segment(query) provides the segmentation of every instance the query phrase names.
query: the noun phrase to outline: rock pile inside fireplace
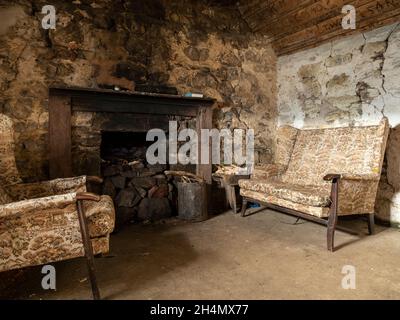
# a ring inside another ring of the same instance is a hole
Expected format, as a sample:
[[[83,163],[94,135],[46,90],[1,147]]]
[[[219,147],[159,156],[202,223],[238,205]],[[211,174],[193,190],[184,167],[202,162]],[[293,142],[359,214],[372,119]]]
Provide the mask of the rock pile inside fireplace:
[[[114,200],[116,211],[116,226],[118,228],[125,224],[133,222],[154,221],[172,216],[172,204],[175,203],[175,195],[174,186],[168,177],[163,173],[167,169],[167,165],[156,164],[151,166],[145,159],[146,147],[117,147],[107,150],[106,155],[102,160],[102,175],[104,179],[103,188],[103,194],[111,196]]]

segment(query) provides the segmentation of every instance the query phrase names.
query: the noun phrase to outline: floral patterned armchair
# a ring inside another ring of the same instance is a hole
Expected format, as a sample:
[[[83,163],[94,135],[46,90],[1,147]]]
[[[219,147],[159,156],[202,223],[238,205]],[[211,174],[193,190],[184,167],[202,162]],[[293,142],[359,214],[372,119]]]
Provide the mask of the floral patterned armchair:
[[[247,201],[257,202],[277,210],[327,225],[328,229],[327,240],[329,250],[334,251],[334,234],[338,216],[345,215],[367,215],[370,234],[373,233],[375,201],[379,183],[389,129],[388,121],[385,117],[378,126],[332,128],[324,129],[309,129],[301,130],[288,126],[284,126],[278,129],[276,158],[274,164],[270,164],[254,173],[250,180],[239,180],[240,193],[245,198],[242,213],[244,217]]]
[[[84,256],[88,258],[89,273],[95,298],[99,296],[94,274],[93,254],[105,253],[109,252],[109,235],[114,230],[115,213],[112,199],[107,196],[98,196],[87,192],[86,183],[90,180],[101,182],[100,178],[82,176],[35,183],[22,183],[17,168],[14,153],[13,124],[10,118],[0,113],[0,272],[13,269],[42,264]]]

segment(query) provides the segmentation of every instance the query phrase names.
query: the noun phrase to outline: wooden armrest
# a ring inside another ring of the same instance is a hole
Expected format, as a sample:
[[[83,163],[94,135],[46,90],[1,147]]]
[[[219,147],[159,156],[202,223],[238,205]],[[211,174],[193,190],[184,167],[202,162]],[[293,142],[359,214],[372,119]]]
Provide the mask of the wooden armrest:
[[[99,184],[103,183],[103,179],[101,177],[95,176],[87,176],[86,178],[87,182],[90,182]]]
[[[79,201],[83,200],[94,201],[98,202],[102,199],[101,198],[100,196],[93,193],[85,192],[81,193],[77,193],[76,195],[76,199]]]
[[[337,180],[341,178],[341,175],[339,174],[328,174],[326,175],[325,175],[323,179],[326,181],[332,181]]]

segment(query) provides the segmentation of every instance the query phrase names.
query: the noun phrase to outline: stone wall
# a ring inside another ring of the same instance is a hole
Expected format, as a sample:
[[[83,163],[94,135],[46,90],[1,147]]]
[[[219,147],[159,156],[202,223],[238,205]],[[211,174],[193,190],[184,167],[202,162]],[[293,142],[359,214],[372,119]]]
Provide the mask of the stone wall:
[[[234,6],[229,4],[234,1],[156,0],[110,0],[88,1],[82,0],[68,1],[56,0],[50,1],[57,9],[57,30],[46,31],[41,28],[41,8],[50,2],[39,0],[30,1],[26,0],[0,1],[0,111],[12,117],[15,123],[17,146],[16,154],[18,167],[25,180],[47,179],[48,175],[47,141],[48,125],[48,86],[111,87],[115,85],[131,90],[140,85],[164,85],[176,87],[179,93],[190,91],[199,91],[218,100],[219,107],[214,116],[216,127],[241,128],[253,128],[256,133],[256,149],[258,153],[258,161],[269,162],[274,150],[274,131],[276,114],[276,59],[273,51],[265,38],[252,34]]]
[[[400,26],[397,24],[384,27],[370,32],[341,39],[310,50],[278,58],[278,125],[289,124],[299,128],[306,127],[312,128],[357,125],[377,124],[383,116],[388,116],[390,123],[391,129],[385,162],[385,166],[380,187],[376,209],[378,217],[398,225],[400,221],[400,65]]]

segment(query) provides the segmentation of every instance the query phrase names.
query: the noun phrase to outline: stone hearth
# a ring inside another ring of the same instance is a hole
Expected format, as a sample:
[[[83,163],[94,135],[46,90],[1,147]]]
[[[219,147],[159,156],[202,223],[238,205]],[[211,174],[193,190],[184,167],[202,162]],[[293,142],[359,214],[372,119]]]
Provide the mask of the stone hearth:
[[[152,221],[171,216],[175,206],[176,193],[176,189],[173,184],[163,172],[169,167],[161,164],[151,165],[146,162],[146,153],[147,147],[152,143],[146,141],[146,133],[140,132],[117,132],[103,131],[101,137],[101,174],[104,178],[103,189],[103,193],[111,196],[114,200],[116,211],[116,219],[117,227],[128,222],[137,221]]]
[[[168,132],[168,121],[173,120],[178,121],[178,128],[196,128],[196,119],[191,117],[158,115],[107,113],[97,112],[72,112],[72,166],[74,175],[95,175],[103,177],[102,193],[112,196],[116,210],[116,224],[118,228],[127,223],[139,221],[153,221],[168,217],[176,213],[176,202],[177,196],[176,187],[171,179],[164,175],[164,171],[175,167],[173,166],[157,164],[152,166],[146,162],[146,150],[153,142],[146,141],[147,130],[154,128],[159,128]],[[185,166],[184,170],[193,171],[192,166]]]

